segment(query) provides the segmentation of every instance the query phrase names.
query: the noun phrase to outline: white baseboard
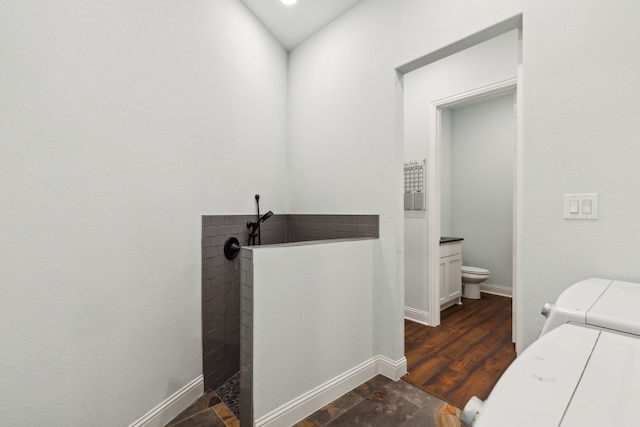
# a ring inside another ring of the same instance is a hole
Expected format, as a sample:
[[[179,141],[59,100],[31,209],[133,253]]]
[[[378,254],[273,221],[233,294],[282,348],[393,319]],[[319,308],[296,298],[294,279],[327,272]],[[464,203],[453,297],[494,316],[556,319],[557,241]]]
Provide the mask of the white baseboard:
[[[427,326],[431,326],[430,320],[430,316],[429,312],[424,311],[405,306],[404,309],[404,316],[405,318],[414,322],[422,324]]]
[[[377,373],[385,376],[395,381],[399,380],[401,378],[407,374],[407,361],[406,357],[402,357],[400,360],[394,361],[385,356],[379,355],[376,357],[377,361]]]
[[[150,411],[128,427],[163,427],[170,421],[191,405],[193,402],[204,394],[204,385],[203,376],[200,375]]]
[[[510,287],[498,285],[487,283],[480,283],[480,291],[486,293],[498,295],[512,298],[513,293],[513,289]]]
[[[263,416],[256,420],[255,427],[287,427],[293,425],[339,397],[372,378],[377,374],[381,374],[395,380],[401,378],[407,371],[407,364],[405,356],[396,362],[384,356],[378,355],[306,393]]]

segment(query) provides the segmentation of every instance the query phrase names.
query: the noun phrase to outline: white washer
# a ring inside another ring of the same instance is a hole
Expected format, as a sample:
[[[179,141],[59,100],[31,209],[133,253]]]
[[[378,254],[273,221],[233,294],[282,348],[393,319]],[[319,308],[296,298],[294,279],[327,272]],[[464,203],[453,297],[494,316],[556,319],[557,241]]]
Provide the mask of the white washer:
[[[640,425],[637,408],[637,399],[640,394],[640,370],[637,366],[640,359],[640,338],[574,324],[564,324],[556,328],[535,342],[520,355],[504,373],[483,405],[473,424],[474,427],[498,427],[516,425],[520,427],[601,427],[605,426],[632,427]]]
[[[545,304],[542,311],[547,318],[540,335],[541,337],[558,326],[567,322],[589,325],[599,328],[608,329],[633,334],[640,336],[640,284],[627,282],[604,279],[591,278],[574,284],[561,293],[555,304]]]
[[[477,427],[497,427],[509,425],[547,427],[595,427],[610,426],[623,427],[640,425],[640,419],[636,415],[637,398],[640,394],[640,296],[640,284],[613,280],[591,278],[572,285],[559,296],[555,304],[545,304],[542,312],[547,318],[539,338],[512,363],[495,386],[485,403],[474,397],[468,403],[461,418],[465,424]]]

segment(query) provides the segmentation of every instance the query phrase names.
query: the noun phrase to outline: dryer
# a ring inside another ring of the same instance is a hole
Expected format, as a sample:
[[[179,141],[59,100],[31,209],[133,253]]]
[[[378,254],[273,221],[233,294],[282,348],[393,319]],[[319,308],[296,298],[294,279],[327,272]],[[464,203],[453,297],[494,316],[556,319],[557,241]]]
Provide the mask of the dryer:
[[[613,280],[592,278],[576,283],[565,290],[553,304],[544,304],[543,313],[547,318],[539,338],[512,363],[502,376],[485,402],[475,397],[468,402],[461,417],[463,423],[477,427],[498,427],[512,425],[528,427],[595,427],[610,426],[623,427],[640,425],[640,420],[636,414],[637,399],[640,394],[640,284]]]
[[[640,335],[640,284],[615,280],[591,278],[574,284],[561,293],[554,304],[545,304],[541,313],[547,317],[540,336],[544,335],[561,324],[570,323],[588,325],[598,328],[611,330]]]

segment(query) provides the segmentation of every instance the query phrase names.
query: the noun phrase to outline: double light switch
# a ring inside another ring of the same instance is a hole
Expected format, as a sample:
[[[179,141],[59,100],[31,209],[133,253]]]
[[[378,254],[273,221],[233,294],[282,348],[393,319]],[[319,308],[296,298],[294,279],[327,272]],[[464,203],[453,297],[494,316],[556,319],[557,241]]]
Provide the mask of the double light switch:
[[[583,193],[581,194],[564,194],[564,219],[598,219],[598,193]]]

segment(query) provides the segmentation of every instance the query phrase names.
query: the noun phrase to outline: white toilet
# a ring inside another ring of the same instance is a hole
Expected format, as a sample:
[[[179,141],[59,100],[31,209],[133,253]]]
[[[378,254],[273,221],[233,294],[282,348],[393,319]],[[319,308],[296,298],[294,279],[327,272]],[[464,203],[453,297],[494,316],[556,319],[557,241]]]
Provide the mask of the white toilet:
[[[463,265],[461,270],[463,292],[462,296],[471,299],[481,299],[480,288],[480,283],[483,282],[489,278],[490,274],[489,270],[481,268]]]

